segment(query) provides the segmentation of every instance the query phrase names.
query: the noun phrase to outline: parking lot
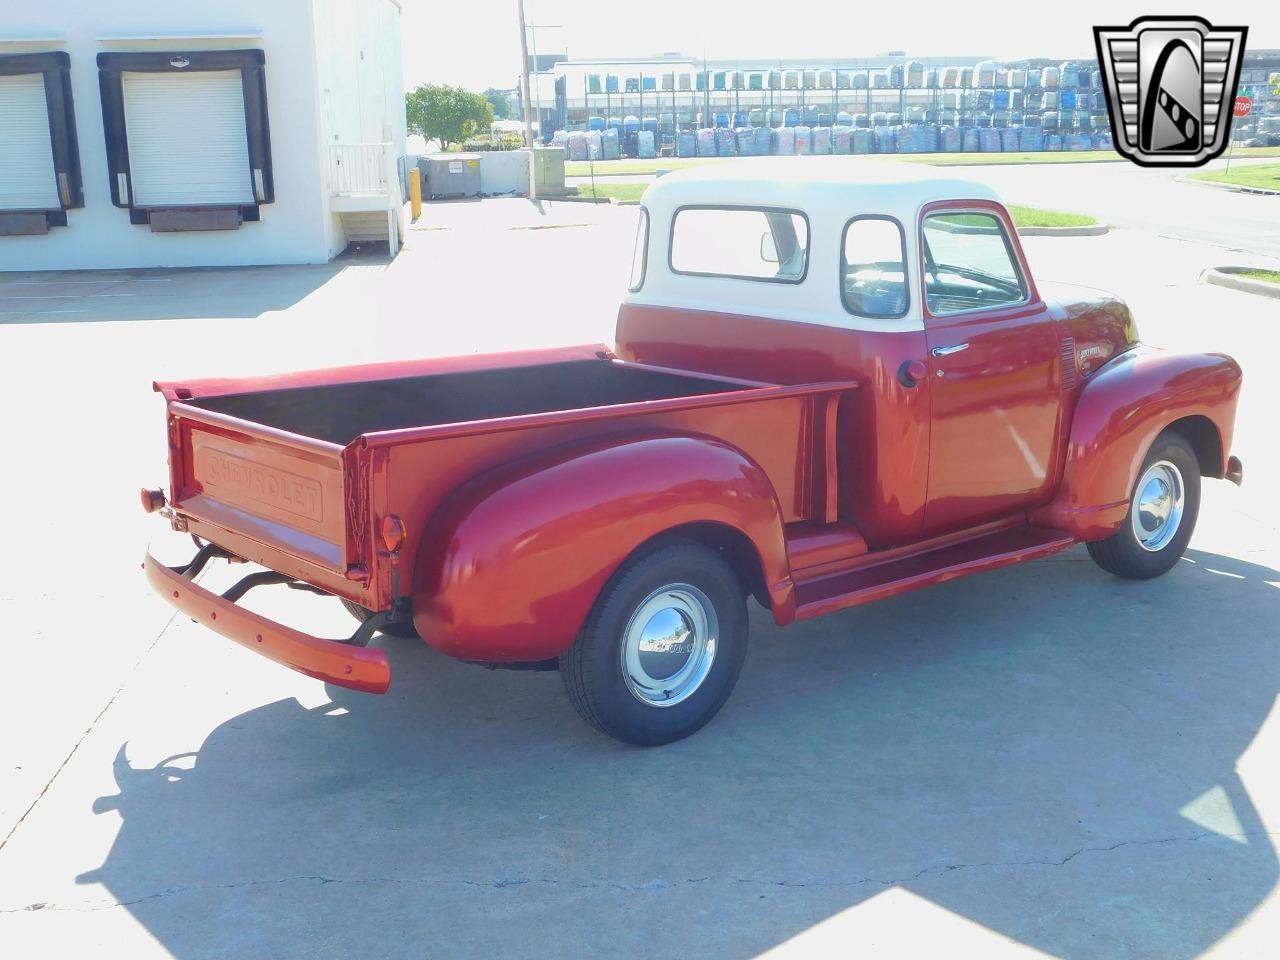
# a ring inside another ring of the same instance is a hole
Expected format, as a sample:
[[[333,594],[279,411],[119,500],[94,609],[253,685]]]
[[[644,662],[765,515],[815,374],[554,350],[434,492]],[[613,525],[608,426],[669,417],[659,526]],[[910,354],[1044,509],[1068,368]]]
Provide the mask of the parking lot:
[[[954,957],[1272,957],[1280,937],[1280,709],[1280,523],[1277,519],[1280,302],[1197,282],[1209,265],[1280,265],[1274,245],[1209,242],[1129,223],[1103,237],[1025,239],[1035,276],[1103,287],[1127,299],[1149,344],[1232,353],[1246,370],[1235,448],[1245,465],[1244,488],[1210,481],[1188,558],[1164,579],[1122,582],[1099,571],[1082,549],[781,629],[753,607],[751,650],[740,683],[721,716],[692,739],[646,752],[594,734],[573,712],[554,673],[490,671],[449,660],[416,641],[382,638],[395,679],[387,697],[362,696],[288,672],[184,620],[148,591],[137,566],[148,541],[177,562],[190,546],[137,508],[137,488],[165,481],[163,410],[152,380],[271,372],[394,358],[609,340],[630,261],[635,208],[509,200],[429,205],[398,258],[354,257],[327,266],[0,276],[0,391],[7,445],[0,500],[8,505],[0,609],[13,682],[0,704],[8,764],[0,773],[0,939],[9,957],[88,956],[105,944],[130,957],[779,956],[834,952],[918,958],[945,941]],[[352,623],[335,600],[260,590],[248,605],[304,629],[335,636]],[[1246,208],[1231,198],[1231,215],[1263,223],[1280,198],[1254,197]],[[1059,203],[1016,173],[1006,182],[1019,202]],[[204,579],[222,588],[237,577],[222,567]]]

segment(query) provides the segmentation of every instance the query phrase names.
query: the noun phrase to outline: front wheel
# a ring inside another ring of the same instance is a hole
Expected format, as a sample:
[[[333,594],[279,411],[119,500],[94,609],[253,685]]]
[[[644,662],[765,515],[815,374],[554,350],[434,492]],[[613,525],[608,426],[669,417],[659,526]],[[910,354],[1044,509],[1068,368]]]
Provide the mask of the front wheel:
[[[716,552],[700,544],[682,539],[635,557],[624,566],[601,593],[578,640],[560,659],[560,669],[568,695],[580,715],[600,731],[630,744],[649,746],[677,741],[697,731],[719,711],[734,687],[745,657],[748,631],[744,587],[727,562]]]
[[[1130,507],[1124,523],[1110,538],[1086,544],[1090,555],[1099,566],[1115,575],[1129,579],[1149,579],[1160,575],[1172,568],[1183,554],[1195,527],[1200,501],[1200,473],[1197,457],[1185,439],[1175,431],[1158,436],[1145,459],[1130,497]]]

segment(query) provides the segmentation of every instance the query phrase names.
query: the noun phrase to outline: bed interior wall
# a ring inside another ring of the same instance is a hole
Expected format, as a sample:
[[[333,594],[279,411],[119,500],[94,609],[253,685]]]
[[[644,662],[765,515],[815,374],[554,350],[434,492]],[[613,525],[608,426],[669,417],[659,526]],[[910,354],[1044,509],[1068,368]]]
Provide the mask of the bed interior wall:
[[[190,400],[194,406],[344,446],[363,433],[708,394],[746,388],[732,383],[602,361],[586,360],[504,369],[448,373],[399,379],[283,389]]]

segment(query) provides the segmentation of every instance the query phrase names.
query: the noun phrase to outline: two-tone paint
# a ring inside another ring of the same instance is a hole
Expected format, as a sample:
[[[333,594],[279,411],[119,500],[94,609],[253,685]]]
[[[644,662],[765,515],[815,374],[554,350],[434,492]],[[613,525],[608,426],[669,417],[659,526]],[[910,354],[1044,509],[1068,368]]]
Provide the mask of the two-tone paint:
[[[991,191],[975,183],[808,158],[802,168],[768,161],[686,171],[663,178],[645,194],[644,281],[626,296],[617,318],[616,345],[395,363],[249,379],[156,384],[168,402],[171,507],[175,524],[242,557],[378,611],[393,607],[392,557],[377,543],[380,520],[398,516],[410,534],[394,560],[418,633],[452,657],[493,662],[538,661],[556,656],[572,645],[602,588],[635,550],[673,530],[726,550],[745,583],[781,624],[1059,550],[1079,541],[1105,537],[1123,522],[1138,468],[1154,437],[1171,426],[1187,434],[1207,476],[1239,478],[1239,465],[1229,454],[1241,372],[1226,356],[1172,354],[1140,348],[1129,309],[1112,297],[1084,288],[1035,283],[1007,212]],[[497,370],[566,360],[633,364],[723,379],[730,392],[364,434],[344,447],[203,410],[187,401],[222,394],[471,370]],[[679,208],[694,205],[799,208],[810,221],[809,262],[801,283],[775,284],[677,273],[670,269],[671,225]],[[922,218],[934,211],[989,212],[1002,223],[1024,281],[1026,298],[1009,306],[934,317],[924,299]],[[846,223],[869,212],[902,225],[909,307],[903,316],[879,320],[852,315],[842,304],[840,245]],[[347,664],[335,647],[223,615],[202,622],[313,676],[367,690],[383,685],[379,665],[355,651]],[[935,356],[933,348],[969,344],[960,354]],[[192,603],[218,610],[218,599],[198,594]],[[156,589],[171,590],[171,579],[154,570]]]

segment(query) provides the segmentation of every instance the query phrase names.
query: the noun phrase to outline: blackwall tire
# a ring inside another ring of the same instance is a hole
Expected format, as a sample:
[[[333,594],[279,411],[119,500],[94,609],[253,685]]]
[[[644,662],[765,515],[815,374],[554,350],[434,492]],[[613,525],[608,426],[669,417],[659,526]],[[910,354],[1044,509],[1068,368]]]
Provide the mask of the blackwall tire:
[[[1086,544],[1092,559],[1105,570],[1122,578],[1140,580],[1160,576],[1172,568],[1182,556],[1194,531],[1200,503],[1201,484],[1200,469],[1194,450],[1182,436],[1175,432],[1167,432],[1156,438],[1143,463],[1131,494],[1129,511],[1121,528],[1109,538]]]
[[[414,638],[418,636],[411,623],[392,623],[379,628],[379,632],[402,638]],[[346,609],[356,620],[362,623],[375,615],[373,611],[345,598],[339,598]]]
[[[718,552],[693,541],[673,540],[631,558],[602,591],[577,642],[560,658],[560,670],[569,697],[578,713],[597,730],[624,742],[640,746],[654,746],[684,739],[705,725],[722,707],[735,685],[746,655],[748,628],[744,587],[726,560]]]

